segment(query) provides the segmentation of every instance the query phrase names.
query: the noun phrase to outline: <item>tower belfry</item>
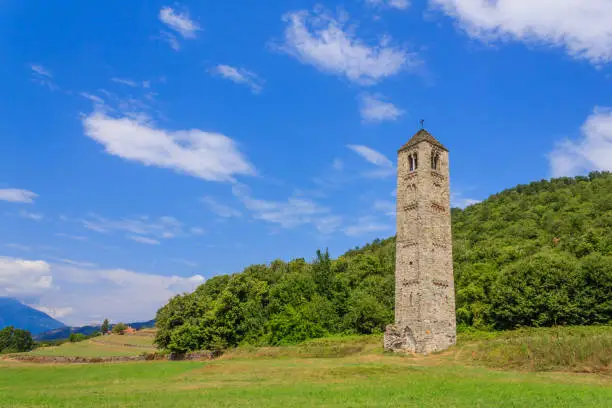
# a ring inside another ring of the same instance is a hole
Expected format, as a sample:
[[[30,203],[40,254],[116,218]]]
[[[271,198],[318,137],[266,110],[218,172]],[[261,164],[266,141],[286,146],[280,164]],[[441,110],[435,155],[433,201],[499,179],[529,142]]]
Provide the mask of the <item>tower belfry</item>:
[[[455,297],[453,271],[450,201],[449,162],[448,150],[425,129],[421,129],[399,150],[397,170],[397,222],[396,255],[395,324],[388,326],[385,334],[384,345],[386,350],[425,353],[443,350],[455,344],[456,338]]]

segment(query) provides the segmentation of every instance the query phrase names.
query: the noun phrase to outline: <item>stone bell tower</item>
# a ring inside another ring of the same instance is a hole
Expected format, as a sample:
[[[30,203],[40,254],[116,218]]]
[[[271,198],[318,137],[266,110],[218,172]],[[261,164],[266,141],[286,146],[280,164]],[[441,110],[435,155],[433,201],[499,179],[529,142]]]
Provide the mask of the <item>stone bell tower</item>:
[[[448,150],[429,133],[422,128],[398,151],[397,200],[396,276],[395,304],[395,324],[387,327],[384,340],[385,350],[426,353],[443,350],[455,344],[456,338],[455,295],[454,288],[450,205],[449,161]]]

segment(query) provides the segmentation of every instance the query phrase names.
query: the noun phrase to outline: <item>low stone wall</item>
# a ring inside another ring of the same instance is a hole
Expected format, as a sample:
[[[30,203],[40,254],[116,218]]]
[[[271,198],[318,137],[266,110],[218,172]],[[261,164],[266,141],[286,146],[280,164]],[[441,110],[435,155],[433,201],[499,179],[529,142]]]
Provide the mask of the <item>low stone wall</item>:
[[[215,359],[220,356],[219,352],[200,351],[183,354],[172,353],[170,354],[150,353],[146,353],[136,356],[119,356],[97,357],[83,357],[49,356],[29,355],[25,354],[17,355],[8,355],[3,357],[3,359],[35,363],[49,363],[66,364],[75,363],[79,364],[100,363],[110,363],[140,361],[157,361],[161,360],[176,361],[203,361]]]
[[[146,360],[146,355],[134,356],[120,356],[98,357],[82,357],[50,356],[28,355],[13,355],[5,357],[7,359],[26,362],[39,363],[57,363],[61,364],[70,363],[112,363],[117,362],[140,361]]]

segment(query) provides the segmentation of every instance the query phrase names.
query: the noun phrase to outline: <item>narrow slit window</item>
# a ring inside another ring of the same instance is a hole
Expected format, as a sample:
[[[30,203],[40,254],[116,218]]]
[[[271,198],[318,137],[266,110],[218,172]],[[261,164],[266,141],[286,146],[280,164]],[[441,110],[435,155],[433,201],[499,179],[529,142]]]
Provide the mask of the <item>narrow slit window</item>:
[[[409,167],[410,171],[413,171],[414,169],[414,163],[412,155],[409,155]]]
[[[418,158],[417,153],[414,153],[414,168],[415,170],[418,169]]]

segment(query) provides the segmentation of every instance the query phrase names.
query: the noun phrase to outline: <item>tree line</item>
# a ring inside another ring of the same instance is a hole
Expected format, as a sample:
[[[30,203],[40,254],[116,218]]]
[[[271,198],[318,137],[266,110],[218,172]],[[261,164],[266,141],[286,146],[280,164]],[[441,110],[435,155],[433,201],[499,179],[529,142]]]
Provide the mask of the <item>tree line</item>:
[[[595,172],[582,177],[545,180],[509,189],[465,209],[452,209],[453,248],[458,329],[501,330],[527,326],[582,325],[611,323],[612,317],[612,172]],[[331,259],[327,251],[318,251],[312,262],[298,259],[287,262],[277,260],[268,265],[250,265],[243,272],[209,279],[192,293],[175,296],[157,312],[157,346],[176,352],[204,349],[217,350],[244,344],[263,345],[281,345],[329,335],[380,333],[394,318],[395,237],[350,250],[337,259]]]

